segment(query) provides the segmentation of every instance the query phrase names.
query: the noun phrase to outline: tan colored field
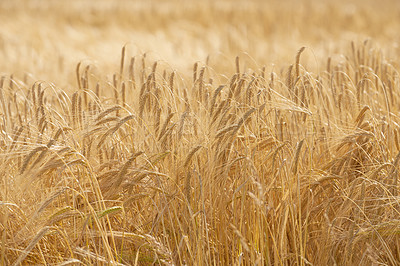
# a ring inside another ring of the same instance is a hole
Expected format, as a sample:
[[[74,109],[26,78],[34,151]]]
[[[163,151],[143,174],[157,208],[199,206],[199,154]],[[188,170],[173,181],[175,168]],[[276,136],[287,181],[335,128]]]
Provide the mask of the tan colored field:
[[[15,0],[0,3],[0,265],[95,265],[400,265],[400,168],[400,96],[399,61],[400,2],[395,0],[213,1],[178,0],[154,1]]]

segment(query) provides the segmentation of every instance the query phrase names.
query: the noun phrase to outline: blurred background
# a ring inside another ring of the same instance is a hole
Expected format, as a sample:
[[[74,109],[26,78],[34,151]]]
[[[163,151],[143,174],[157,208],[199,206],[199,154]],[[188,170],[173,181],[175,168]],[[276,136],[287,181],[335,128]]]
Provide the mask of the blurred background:
[[[228,74],[234,70],[234,59],[238,54],[245,66],[255,69],[266,66],[268,70],[279,71],[280,67],[286,67],[293,62],[296,53],[301,46],[309,48],[303,53],[302,62],[310,70],[317,71],[330,55],[334,60],[340,60],[340,54],[350,47],[350,41],[361,42],[368,39],[385,50],[387,56],[399,52],[400,1],[392,0],[372,1],[374,0],[336,1],[320,0],[218,1],[172,0],[133,1],[125,0],[99,0],[95,1],[77,0],[17,0],[13,1],[0,1],[0,74],[28,75],[34,80],[50,80],[60,86],[71,86],[76,64],[81,61],[87,64],[95,64],[104,74],[117,70],[122,47],[126,44],[128,56],[143,55],[166,64],[182,73],[189,73],[195,61],[206,63],[217,72]]]

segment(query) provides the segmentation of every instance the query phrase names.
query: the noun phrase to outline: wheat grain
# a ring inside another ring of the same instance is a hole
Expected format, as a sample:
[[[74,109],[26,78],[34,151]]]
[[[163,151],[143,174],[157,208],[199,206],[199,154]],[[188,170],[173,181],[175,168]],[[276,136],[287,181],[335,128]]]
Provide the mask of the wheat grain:
[[[235,61],[236,70],[236,74],[240,75],[240,65],[239,56],[236,56]]]
[[[160,133],[158,137],[158,140],[162,140],[161,139],[166,132],[167,127],[170,121],[174,115],[174,112],[173,114],[171,110],[169,107],[168,112],[167,118],[166,118],[160,131]]]
[[[220,85],[214,92],[213,96],[211,100],[210,109],[211,107],[210,111],[210,115],[214,114],[213,113],[213,112],[215,105],[217,97],[221,91],[222,91],[225,86],[224,85]]]
[[[295,156],[293,160],[293,164],[292,169],[294,170],[292,170],[294,175],[296,175],[298,171],[298,164],[299,162],[300,152],[304,142],[304,140],[301,140],[297,145]],[[300,185],[298,183],[298,189],[300,189]]]
[[[126,86],[124,82],[123,81],[121,90],[122,100],[122,107],[125,108],[126,108]]]
[[[369,106],[364,106],[359,113],[355,120],[355,125],[356,123],[357,127],[361,127],[360,126],[362,123],[364,119],[365,115],[365,113],[369,110],[371,110]]]
[[[295,79],[297,79],[299,77],[300,73],[299,66],[300,68],[300,58],[301,54],[305,49],[305,47],[301,47],[296,55],[296,74]]]
[[[286,81],[286,83],[290,93],[293,93],[293,82],[292,73],[293,65],[290,65],[288,69]]]
[[[82,97],[79,95],[78,94],[77,101],[77,112],[76,116],[77,118],[77,122],[79,129],[81,129],[83,124],[83,114],[82,101]]]
[[[133,115],[129,115],[121,119],[120,120],[115,126],[109,129],[103,134],[99,140],[97,147],[100,148],[105,140],[108,136],[113,134],[114,133],[124,124],[130,120],[134,119],[136,117]]]
[[[95,126],[99,126],[107,123],[120,120],[120,118],[116,116],[109,116],[111,117],[107,117],[102,119],[95,123]]]
[[[199,146],[194,147],[189,153],[186,158],[183,165],[185,167],[183,168],[187,168],[191,160],[191,159],[196,152],[201,148],[202,148],[202,145],[197,145]]]
[[[119,171],[117,176],[114,182],[113,181],[112,189],[114,189],[118,188],[121,184],[125,175],[126,175],[128,169],[132,164],[136,158],[142,154],[144,153],[142,152],[135,152],[122,167]]]
[[[118,105],[115,105],[105,110],[98,115],[95,119],[95,121],[99,121],[104,117],[111,113],[116,111],[122,109],[122,107]]]
[[[34,149],[26,156],[22,166],[20,170],[20,174],[24,173],[29,163],[29,162],[33,156],[37,153],[41,151],[43,151],[48,149],[47,146],[39,146]]]
[[[81,89],[82,87],[81,88],[81,83],[80,70],[81,62],[79,62],[76,67],[76,76],[78,84],[78,88]]]
[[[124,45],[121,52],[120,70],[119,73],[122,78],[123,75],[124,67],[125,55],[126,45]]]
[[[31,241],[28,246],[24,249],[18,258],[13,264],[13,266],[17,266],[21,264],[23,261],[25,259],[35,246],[43,237],[48,231],[52,227],[46,226],[42,228]]]
[[[174,92],[174,82],[175,72],[172,72],[170,76],[169,82],[169,86],[172,92]]]
[[[214,137],[219,138],[220,138],[226,134],[228,132],[234,130],[238,128],[238,124],[235,124],[231,125],[221,129],[217,132],[216,131],[216,136]]]
[[[193,67],[193,84],[195,84],[197,80],[197,74],[198,62],[196,62]]]
[[[13,136],[13,140],[11,146],[10,145],[9,151],[12,151],[14,148],[18,140],[18,139],[22,133],[25,128],[23,127],[25,126],[20,126],[16,132],[16,133],[13,134],[14,138]]]
[[[72,105],[71,109],[72,119],[72,128],[76,128],[77,122],[77,113],[76,115],[77,109],[77,97],[78,95],[76,91],[72,96]]]

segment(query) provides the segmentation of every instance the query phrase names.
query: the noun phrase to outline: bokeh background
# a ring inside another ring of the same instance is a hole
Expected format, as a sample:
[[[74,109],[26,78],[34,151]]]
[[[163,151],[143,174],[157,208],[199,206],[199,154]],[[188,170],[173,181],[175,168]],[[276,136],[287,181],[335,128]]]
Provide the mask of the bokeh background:
[[[388,55],[399,52],[399,44],[400,2],[395,0],[384,0],[380,1],[366,0],[346,1],[288,0],[210,1],[176,0],[156,1],[103,0],[93,1],[75,0],[71,1],[31,0],[0,1],[0,73],[31,74],[37,79],[51,80],[60,85],[69,85],[75,65],[81,61],[95,65],[107,72],[119,65],[119,56],[122,46],[127,45],[127,52],[132,56],[146,53],[150,57],[162,61],[181,72],[190,71],[194,62],[206,62],[218,72],[234,69],[234,57],[238,55],[249,67],[266,66],[270,70],[289,65],[292,61],[297,50],[304,45],[308,48],[303,55],[303,63],[311,70],[317,70],[324,64],[327,56],[338,59],[350,46],[350,41],[361,42],[368,39],[385,50]]]

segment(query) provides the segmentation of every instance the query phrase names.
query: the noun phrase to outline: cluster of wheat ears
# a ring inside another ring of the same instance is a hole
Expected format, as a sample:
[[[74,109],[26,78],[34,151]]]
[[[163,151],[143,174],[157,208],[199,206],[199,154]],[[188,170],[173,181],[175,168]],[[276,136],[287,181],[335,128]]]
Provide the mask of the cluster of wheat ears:
[[[337,264],[341,265],[381,263],[395,265],[400,262],[400,244],[398,235],[400,226],[399,177],[400,144],[399,139],[399,72],[388,63],[380,51],[365,43],[352,45],[345,59],[334,65],[328,58],[326,67],[318,73],[310,73],[301,64],[302,47],[294,57],[293,64],[280,73],[266,73],[265,68],[251,70],[242,68],[240,57],[236,58],[236,73],[220,82],[217,74],[205,64],[194,63],[192,78],[185,79],[177,72],[148,59],[145,54],[128,58],[124,46],[119,68],[109,81],[91,74],[93,66],[80,63],[76,69],[76,89],[69,94],[47,81],[30,83],[12,76],[1,76],[0,85],[0,264],[93,264],[140,265],[147,264],[230,265],[243,263],[247,265]]]

